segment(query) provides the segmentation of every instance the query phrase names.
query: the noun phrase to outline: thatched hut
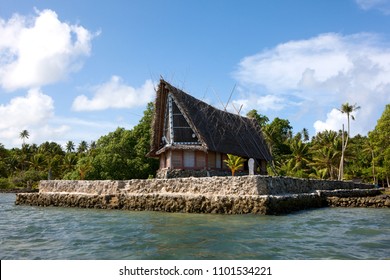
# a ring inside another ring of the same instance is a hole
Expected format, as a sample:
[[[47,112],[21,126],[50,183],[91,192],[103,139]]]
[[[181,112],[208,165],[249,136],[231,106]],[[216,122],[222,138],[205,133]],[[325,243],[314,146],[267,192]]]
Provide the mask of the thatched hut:
[[[261,129],[255,120],[217,109],[189,95],[165,81],[161,80],[157,90],[157,94],[155,102],[155,112],[152,129],[151,149],[147,156],[159,158],[160,162],[160,170],[227,170],[224,161],[229,153],[248,159],[253,157],[261,174],[266,174],[266,163],[272,159],[270,152],[263,137]]]

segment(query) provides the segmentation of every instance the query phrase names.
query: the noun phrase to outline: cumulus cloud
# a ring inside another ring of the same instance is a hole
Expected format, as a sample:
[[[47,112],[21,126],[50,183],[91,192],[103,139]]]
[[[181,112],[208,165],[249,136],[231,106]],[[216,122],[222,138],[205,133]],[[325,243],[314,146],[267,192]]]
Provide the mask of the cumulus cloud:
[[[339,126],[341,125],[340,124],[345,122],[347,117],[346,116],[346,115],[341,113],[341,111],[336,109],[332,109],[327,115],[327,119],[324,121],[319,120],[314,123],[314,127],[316,131],[333,130],[338,130],[343,128]],[[355,134],[359,133],[353,125],[352,126],[353,132],[355,132],[351,134]],[[358,111],[357,111],[352,114],[356,117],[358,117],[359,113]],[[347,131],[347,126],[345,126],[343,130]]]
[[[288,110],[290,115],[299,116],[306,119],[311,118],[317,132],[325,128],[336,130],[341,129],[339,115],[332,109],[341,107],[341,104],[347,102],[361,106],[359,113],[359,121],[354,123],[354,132],[365,133],[373,128],[386,103],[390,102],[389,90],[390,86],[390,43],[385,41],[378,35],[365,33],[346,36],[333,33],[320,35],[306,40],[292,41],[281,44],[271,49],[264,50],[254,55],[243,58],[239,64],[234,76],[238,81],[243,91],[251,92],[251,96],[245,99],[253,99],[253,92],[257,93],[258,100],[267,100],[268,108],[272,108],[273,99],[268,96],[276,96],[274,104],[280,110],[280,104],[289,104],[282,109]],[[327,119],[321,122],[316,122],[316,119]]]
[[[125,84],[121,78],[117,76],[112,76],[110,80],[107,82],[92,88],[93,95],[91,99],[84,95],[77,96],[72,105],[72,109],[76,111],[86,111],[103,110],[111,108],[130,108],[144,106],[154,98],[155,94],[153,83],[151,80],[146,80],[144,84],[139,88],[135,88]]]
[[[26,88],[39,87],[48,84],[54,83],[66,78],[69,73],[79,70],[82,64],[81,58],[90,54],[91,46],[91,41],[94,35],[90,31],[79,25],[72,25],[60,21],[56,13],[51,10],[45,10],[41,11],[36,11],[35,17],[25,17],[17,14],[7,21],[0,18],[0,86],[7,90],[11,91],[22,88]]]
[[[3,144],[18,144],[20,131],[27,129],[30,133],[30,140],[35,140],[41,137],[51,136],[68,130],[66,126],[51,127],[48,122],[54,115],[54,104],[53,100],[50,96],[46,95],[39,89],[32,89],[28,91],[27,96],[12,98],[8,104],[0,104],[0,139],[2,139]]]
[[[376,9],[387,15],[390,15],[390,1],[388,0],[356,0],[356,2],[361,9],[365,10]]]

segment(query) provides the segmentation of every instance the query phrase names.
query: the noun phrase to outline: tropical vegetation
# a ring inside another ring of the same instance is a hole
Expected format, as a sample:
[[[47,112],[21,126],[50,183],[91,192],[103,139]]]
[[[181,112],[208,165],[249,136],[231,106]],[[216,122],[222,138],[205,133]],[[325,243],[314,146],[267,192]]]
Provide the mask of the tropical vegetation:
[[[386,105],[383,113],[374,129],[368,133],[368,136],[357,135],[353,137],[350,136],[350,120],[354,120],[353,112],[359,109],[359,106],[346,103],[341,106],[340,112],[347,114],[347,131],[342,130],[342,123],[339,131],[323,131],[309,139],[308,130],[304,129],[294,135],[289,120],[277,118],[270,122],[265,116],[258,114],[256,110],[250,111],[247,116],[255,119],[261,127],[266,140],[273,156],[273,161],[268,168],[268,173],[272,175],[338,180],[353,180],[389,186],[390,168],[390,104]]]
[[[0,188],[35,188],[40,180],[47,179],[93,179],[100,180],[146,178],[154,175],[158,167],[158,160],[144,157],[149,150],[151,125],[153,113],[153,104],[149,103],[144,112],[144,116],[136,126],[130,130],[119,128],[107,135],[101,137],[95,142],[82,141],[77,145],[72,141],[68,141],[64,147],[54,142],[45,142],[39,145],[26,143],[29,136],[28,130],[22,131],[19,136],[23,141],[21,148],[7,149],[0,143]]]
[[[231,171],[233,177],[234,175],[235,177],[235,172],[244,166],[246,159],[244,159],[238,156],[230,154],[227,154],[227,159],[224,160],[224,161]]]
[[[20,148],[6,149],[0,142],[0,188],[35,188],[41,179],[83,179],[90,180],[94,179],[103,180],[146,178],[154,176],[158,167],[158,161],[145,156],[149,150],[153,109],[153,105],[149,103],[140,122],[132,129],[118,128],[114,131],[90,143],[83,141],[77,144],[71,141],[66,142],[63,148],[60,144],[53,142],[45,142],[39,145],[28,143],[30,133],[25,129],[19,135],[23,142]],[[389,186],[390,166],[390,104],[388,104],[373,130],[369,132],[367,136],[358,135],[350,137],[350,123],[345,131],[325,131],[318,133],[310,139],[306,128],[294,134],[293,129],[288,119],[275,118],[271,122],[266,116],[258,114],[256,110],[252,110],[248,113],[248,117],[254,118],[262,129],[264,136],[273,156],[273,160],[268,167],[268,172],[272,175],[338,180],[355,180]],[[228,156],[227,163],[234,175],[243,163],[240,159],[233,156]],[[345,112],[349,121],[354,119],[352,113],[359,107],[345,103],[340,110]]]

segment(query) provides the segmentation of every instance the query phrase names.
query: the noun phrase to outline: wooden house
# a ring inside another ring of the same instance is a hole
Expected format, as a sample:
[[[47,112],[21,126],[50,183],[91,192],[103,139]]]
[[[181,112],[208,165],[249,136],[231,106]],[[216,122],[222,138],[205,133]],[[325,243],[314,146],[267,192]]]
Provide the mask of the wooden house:
[[[154,117],[152,129],[151,149],[147,156],[159,158],[160,162],[160,170],[229,170],[224,162],[228,154],[236,155],[246,159],[253,158],[261,174],[266,174],[266,163],[272,159],[270,152],[263,137],[261,129],[255,120],[217,109],[171,85],[162,79],[157,90]],[[244,169],[248,169],[247,163]]]

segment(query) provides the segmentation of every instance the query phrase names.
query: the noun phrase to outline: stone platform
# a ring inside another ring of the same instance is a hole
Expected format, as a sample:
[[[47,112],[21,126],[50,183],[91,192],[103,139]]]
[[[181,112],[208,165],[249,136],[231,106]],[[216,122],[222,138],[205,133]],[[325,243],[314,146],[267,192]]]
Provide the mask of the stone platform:
[[[346,199],[370,197],[371,198],[380,195],[382,190],[377,188],[373,185],[350,182],[300,179],[295,178],[263,176],[259,176],[185,178],[114,181],[74,181],[62,180],[40,181],[38,193],[22,193],[16,194],[16,205],[25,205],[71,207],[114,209],[118,209],[138,211],[154,211],[200,213],[241,214],[285,214],[304,209],[331,206],[342,206],[339,199]],[[369,207],[390,207],[390,198],[385,198],[381,203],[374,203]]]

